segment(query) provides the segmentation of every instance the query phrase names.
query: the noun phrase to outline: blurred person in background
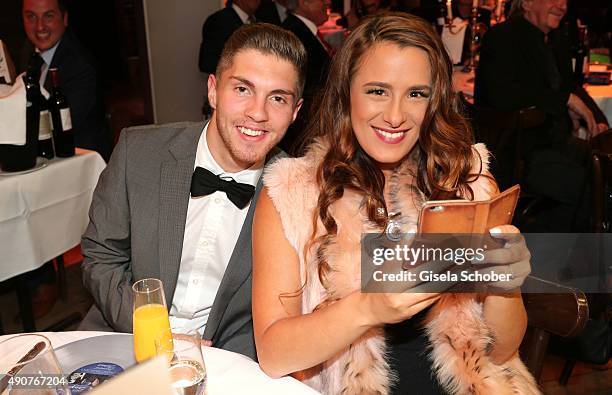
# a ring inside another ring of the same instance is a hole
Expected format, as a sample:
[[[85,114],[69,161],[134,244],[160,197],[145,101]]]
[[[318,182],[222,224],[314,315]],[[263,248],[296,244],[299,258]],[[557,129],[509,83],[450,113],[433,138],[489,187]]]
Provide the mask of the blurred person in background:
[[[200,47],[198,64],[201,72],[205,73],[204,77],[215,73],[222,51],[226,42],[232,34],[235,31],[244,24],[255,22],[255,13],[259,7],[261,0],[230,0],[224,8],[210,15],[205,21],[202,27],[202,39]],[[204,101],[202,110],[204,118],[208,118],[212,113],[212,109],[209,104],[206,90],[204,93]]]
[[[51,82],[48,72],[49,68],[57,68],[60,79],[60,86],[70,105],[75,144],[78,147],[98,151],[107,162],[110,156],[111,148],[110,134],[105,124],[101,84],[98,74],[96,62],[90,52],[81,45],[69,26],[69,17],[65,0],[23,0],[22,14],[24,27],[28,40],[29,50],[21,51],[25,56],[21,62],[21,71],[25,70],[28,63],[34,57],[41,57],[41,85],[51,92]]]
[[[351,29],[365,16],[392,9],[391,8],[390,2],[385,0],[352,0],[350,9],[344,16],[340,22],[340,24],[347,28]]]
[[[287,17],[282,26],[296,35],[305,47],[308,55],[307,76],[303,95],[304,103],[296,121],[291,126],[280,144],[280,148],[293,155],[300,154],[296,150],[296,145],[300,140],[306,127],[311,106],[313,102],[325,83],[332,54],[329,46],[318,32],[318,27],[327,22],[327,12],[329,4],[328,0],[289,0],[287,3],[289,8],[293,10]]]
[[[285,20],[288,14],[291,10],[288,9],[289,0],[262,0],[260,6],[255,14],[256,19],[258,22],[262,22],[271,23],[280,26]]]
[[[23,0],[21,12],[25,32],[28,40],[21,52],[22,57],[17,65],[19,72],[25,71],[31,61],[40,69],[40,83],[50,94],[52,90],[52,83],[48,72],[50,68],[58,68],[61,89],[70,105],[72,126],[76,146],[96,151],[107,161],[110,157],[111,147],[110,136],[104,121],[104,110],[100,82],[95,62],[91,54],[80,43],[69,26],[69,17],[65,0]],[[32,306],[34,318],[39,318],[47,314],[53,307],[58,297],[56,278],[53,262],[50,261],[29,274],[29,284],[34,290],[32,294]]]
[[[567,0],[515,0],[512,5],[510,19],[494,26],[484,35],[475,82],[475,101],[477,105],[510,112],[533,106],[547,114],[543,125],[523,134],[521,150],[524,154],[526,179],[525,183],[528,191],[551,198],[559,203],[541,214],[536,231],[588,231],[590,211],[590,148],[587,141],[581,140],[571,135],[576,125],[583,124],[590,135],[595,136],[609,127],[605,116],[580,84],[576,84],[573,78],[570,45],[568,40],[559,27],[567,9]]]

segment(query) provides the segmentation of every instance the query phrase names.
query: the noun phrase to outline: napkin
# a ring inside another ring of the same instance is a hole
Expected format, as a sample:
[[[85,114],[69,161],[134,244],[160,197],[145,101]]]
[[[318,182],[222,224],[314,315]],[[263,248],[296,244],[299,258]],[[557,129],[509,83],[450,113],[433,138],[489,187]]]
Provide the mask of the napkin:
[[[0,84],[0,144],[25,145],[26,141],[26,91],[22,75],[17,77],[14,85],[8,85]]]
[[[4,78],[5,83],[12,84],[15,78],[15,69],[6,45],[0,39],[0,77]]]

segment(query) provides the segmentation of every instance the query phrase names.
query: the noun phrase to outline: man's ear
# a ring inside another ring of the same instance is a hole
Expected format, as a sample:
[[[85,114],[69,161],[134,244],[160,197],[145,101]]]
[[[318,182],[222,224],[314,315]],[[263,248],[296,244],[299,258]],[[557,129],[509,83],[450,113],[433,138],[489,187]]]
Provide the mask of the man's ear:
[[[297,103],[294,109],[292,117],[292,122],[294,122],[303,103],[303,99],[301,98],[300,98]]]
[[[68,25],[68,11],[64,11],[63,16],[63,22],[65,27],[69,26]]]
[[[523,0],[521,7],[523,8],[523,11],[531,11],[532,7],[532,0]]]
[[[207,84],[208,88],[208,100],[211,107],[211,108],[216,109],[216,88],[217,82],[215,74],[210,74],[208,78]]]

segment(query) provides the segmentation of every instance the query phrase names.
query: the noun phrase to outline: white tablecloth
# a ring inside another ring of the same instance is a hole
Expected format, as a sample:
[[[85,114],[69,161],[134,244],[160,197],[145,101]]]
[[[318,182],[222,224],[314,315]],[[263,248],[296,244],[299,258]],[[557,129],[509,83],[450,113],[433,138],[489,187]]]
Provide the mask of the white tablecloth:
[[[298,394],[313,395],[319,393],[291,377],[286,377],[279,379],[271,379],[260,369],[258,364],[243,355],[211,347],[203,347],[202,351],[207,372],[207,395],[239,394],[243,393],[273,395]],[[41,333],[50,339],[54,349],[71,342],[95,336],[108,335],[108,332],[94,332],[76,331],[74,332],[53,332]],[[8,336],[0,336],[0,341],[6,339]]]
[[[77,148],[77,155],[70,158],[56,158],[48,162],[46,166],[38,170],[24,174],[0,176],[0,281],[2,281],[37,268],[43,264],[79,244],[81,236],[88,223],[88,212],[93,192],[100,174],[105,167],[105,163],[98,153]]]
[[[609,124],[612,124],[612,84],[604,86],[590,85],[585,86],[586,90],[606,116]],[[464,73],[458,68],[453,71],[453,87],[455,91],[462,92],[469,97],[473,97],[474,91],[474,73]]]
[[[601,109],[607,118],[608,124],[612,125],[612,84],[603,86],[591,85],[586,87],[587,91],[597,104],[600,109]]]

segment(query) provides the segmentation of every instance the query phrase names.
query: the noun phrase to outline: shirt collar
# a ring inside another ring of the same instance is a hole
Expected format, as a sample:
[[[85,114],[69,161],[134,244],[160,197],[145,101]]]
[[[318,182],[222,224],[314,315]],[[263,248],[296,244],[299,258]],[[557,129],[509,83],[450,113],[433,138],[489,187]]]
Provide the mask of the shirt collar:
[[[226,172],[214,159],[209,149],[206,136],[209,124],[208,122],[204,127],[199,140],[198,143],[194,168],[199,166],[207,169],[216,175],[230,177],[234,179],[235,181],[252,185],[256,187],[263,171],[264,160],[255,164],[248,168],[235,173]]]
[[[232,7],[244,24],[246,24],[248,20],[249,16],[249,15],[238,6],[236,4],[232,4]]]
[[[50,65],[54,55],[60,42],[61,42],[61,38],[54,46],[42,52],[40,52],[37,48],[36,50],[47,65]]]
[[[306,18],[300,15],[296,14],[293,14],[302,21],[308,28],[312,33],[312,34],[316,36],[317,34],[317,27],[313,22]]]

